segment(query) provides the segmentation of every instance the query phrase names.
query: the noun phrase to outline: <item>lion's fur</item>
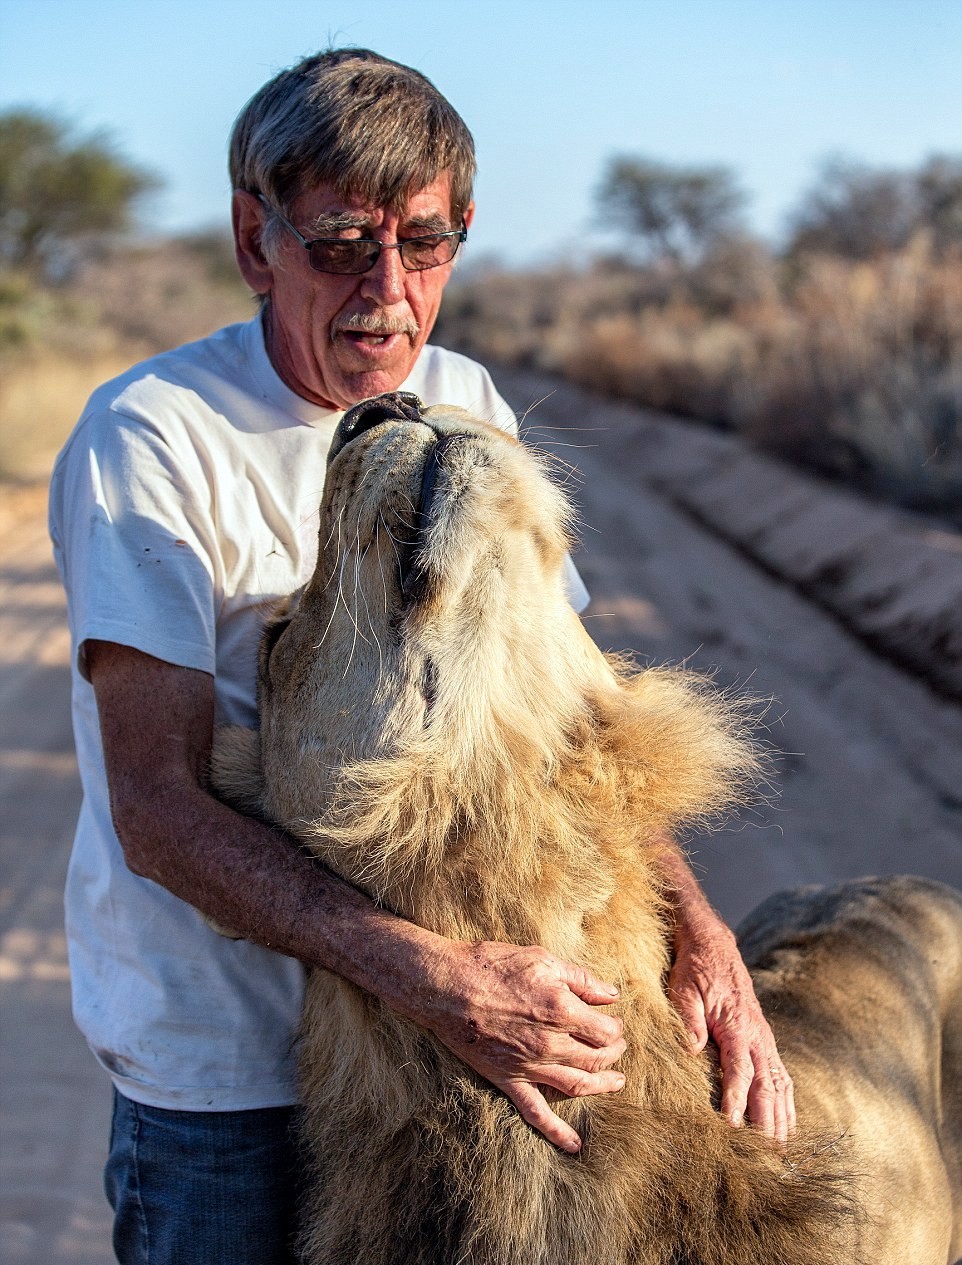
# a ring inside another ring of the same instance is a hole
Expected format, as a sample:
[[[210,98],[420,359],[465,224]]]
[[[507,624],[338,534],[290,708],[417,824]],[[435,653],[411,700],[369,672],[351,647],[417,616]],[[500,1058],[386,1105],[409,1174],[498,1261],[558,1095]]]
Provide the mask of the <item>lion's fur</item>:
[[[279,613],[261,652],[261,738],[229,733],[219,741],[213,778],[226,799],[287,827],[322,860],[387,907],[445,936],[538,944],[619,984],[628,1047],[625,1091],[557,1105],[586,1140],[580,1157],[563,1156],[524,1123],[510,1104],[426,1033],[334,974],[311,973],[303,1025],[301,1070],[313,1175],[304,1251],[310,1265],[668,1265],[852,1265],[863,1237],[856,1162],[835,1118],[816,1114],[791,1145],[782,1149],[749,1129],[734,1130],[716,1113],[711,1062],[694,1056],[663,989],[669,950],[665,898],[654,862],[662,832],[716,815],[744,796],[760,767],[737,704],[684,672],[637,669],[597,651],[566,602],[562,576],[569,507],[532,456],[503,434],[452,409],[428,409],[423,424],[388,421],[333,449],[322,506],[319,562],[312,582]],[[397,565],[410,546],[427,455],[444,436],[454,436],[416,540],[417,600],[405,600]]]

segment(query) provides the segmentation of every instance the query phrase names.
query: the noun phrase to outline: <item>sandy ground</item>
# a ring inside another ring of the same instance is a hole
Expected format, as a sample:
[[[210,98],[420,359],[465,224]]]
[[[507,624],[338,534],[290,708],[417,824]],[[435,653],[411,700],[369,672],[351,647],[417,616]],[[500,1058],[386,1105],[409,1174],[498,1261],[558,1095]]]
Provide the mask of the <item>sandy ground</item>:
[[[110,1090],[71,1020],[66,950],[63,932],[62,891],[68,854],[80,798],[69,718],[69,650],[62,594],[46,538],[44,494],[15,495],[4,488],[0,535],[0,999],[3,1011],[0,1050],[0,1255],[4,1265],[56,1265],[60,1262],[101,1265],[111,1260],[108,1211],[100,1187]]]
[[[584,546],[577,561],[593,595],[588,624],[599,643],[655,661],[680,661],[715,670],[718,681],[768,699],[768,738],[779,750],[779,796],[716,836],[691,841],[695,862],[715,903],[733,921],[773,890],[800,882],[827,882],[862,873],[913,871],[962,885],[962,712],[947,671],[932,670],[933,655],[948,664],[954,631],[948,624],[962,541],[950,533],[933,533],[895,515],[873,513],[802,478],[742,455],[704,432],[518,374],[498,379],[512,403],[523,411],[554,389],[529,415],[530,437],[580,469]],[[5,1015],[0,1046],[2,1197],[1,1259],[8,1265],[93,1265],[110,1261],[108,1213],[99,1188],[108,1124],[108,1088],[70,1020],[60,894],[79,796],[69,727],[67,646],[62,599],[46,540],[39,493],[12,499],[5,489],[0,528],[0,991]],[[846,543],[847,568],[811,565],[825,554],[827,532],[832,549]],[[864,579],[880,561],[889,561],[886,597]]]

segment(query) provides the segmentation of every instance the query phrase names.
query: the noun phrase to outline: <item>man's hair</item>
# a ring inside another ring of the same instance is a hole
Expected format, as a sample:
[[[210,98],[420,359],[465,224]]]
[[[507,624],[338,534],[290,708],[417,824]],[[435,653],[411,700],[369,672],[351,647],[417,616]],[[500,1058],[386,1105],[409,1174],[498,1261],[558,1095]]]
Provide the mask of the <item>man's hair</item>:
[[[230,173],[233,187],[262,197],[287,216],[297,195],[322,183],[330,185],[342,196],[357,196],[371,205],[401,209],[409,197],[447,171],[451,173],[451,208],[453,223],[458,224],[471,199],[475,162],[473,138],[460,116],[425,76],[410,68],[362,48],[343,48],[315,54],[277,75],[253,96],[236,119],[230,142]]]

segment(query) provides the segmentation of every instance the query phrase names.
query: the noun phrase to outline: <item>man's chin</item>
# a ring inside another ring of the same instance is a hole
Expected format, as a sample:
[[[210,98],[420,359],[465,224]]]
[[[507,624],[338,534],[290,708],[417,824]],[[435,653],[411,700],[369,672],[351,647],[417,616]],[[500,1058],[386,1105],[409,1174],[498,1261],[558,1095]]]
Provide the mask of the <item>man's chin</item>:
[[[382,343],[372,355],[371,348],[363,348],[359,353],[339,340],[337,360],[339,374],[338,391],[339,407],[350,407],[359,401],[381,393],[397,390],[409,375],[414,367],[419,349],[412,348],[410,341],[406,336],[391,336],[391,348]]]

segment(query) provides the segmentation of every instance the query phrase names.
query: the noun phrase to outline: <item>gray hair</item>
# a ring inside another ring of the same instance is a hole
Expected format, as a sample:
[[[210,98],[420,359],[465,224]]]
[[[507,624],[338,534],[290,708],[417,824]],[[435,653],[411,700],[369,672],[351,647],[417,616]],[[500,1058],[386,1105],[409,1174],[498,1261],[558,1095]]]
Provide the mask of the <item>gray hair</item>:
[[[475,167],[474,141],[462,119],[428,79],[419,72],[366,49],[344,48],[316,53],[277,75],[257,92],[239,114],[231,134],[229,163],[232,186],[260,196],[287,217],[297,195],[322,183],[332,186],[340,195],[358,197],[373,206],[401,209],[410,196],[450,171],[452,223],[458,224],[470,201]],[[268,222],[262,245],[269,252],[281,224],[275,217]]]

